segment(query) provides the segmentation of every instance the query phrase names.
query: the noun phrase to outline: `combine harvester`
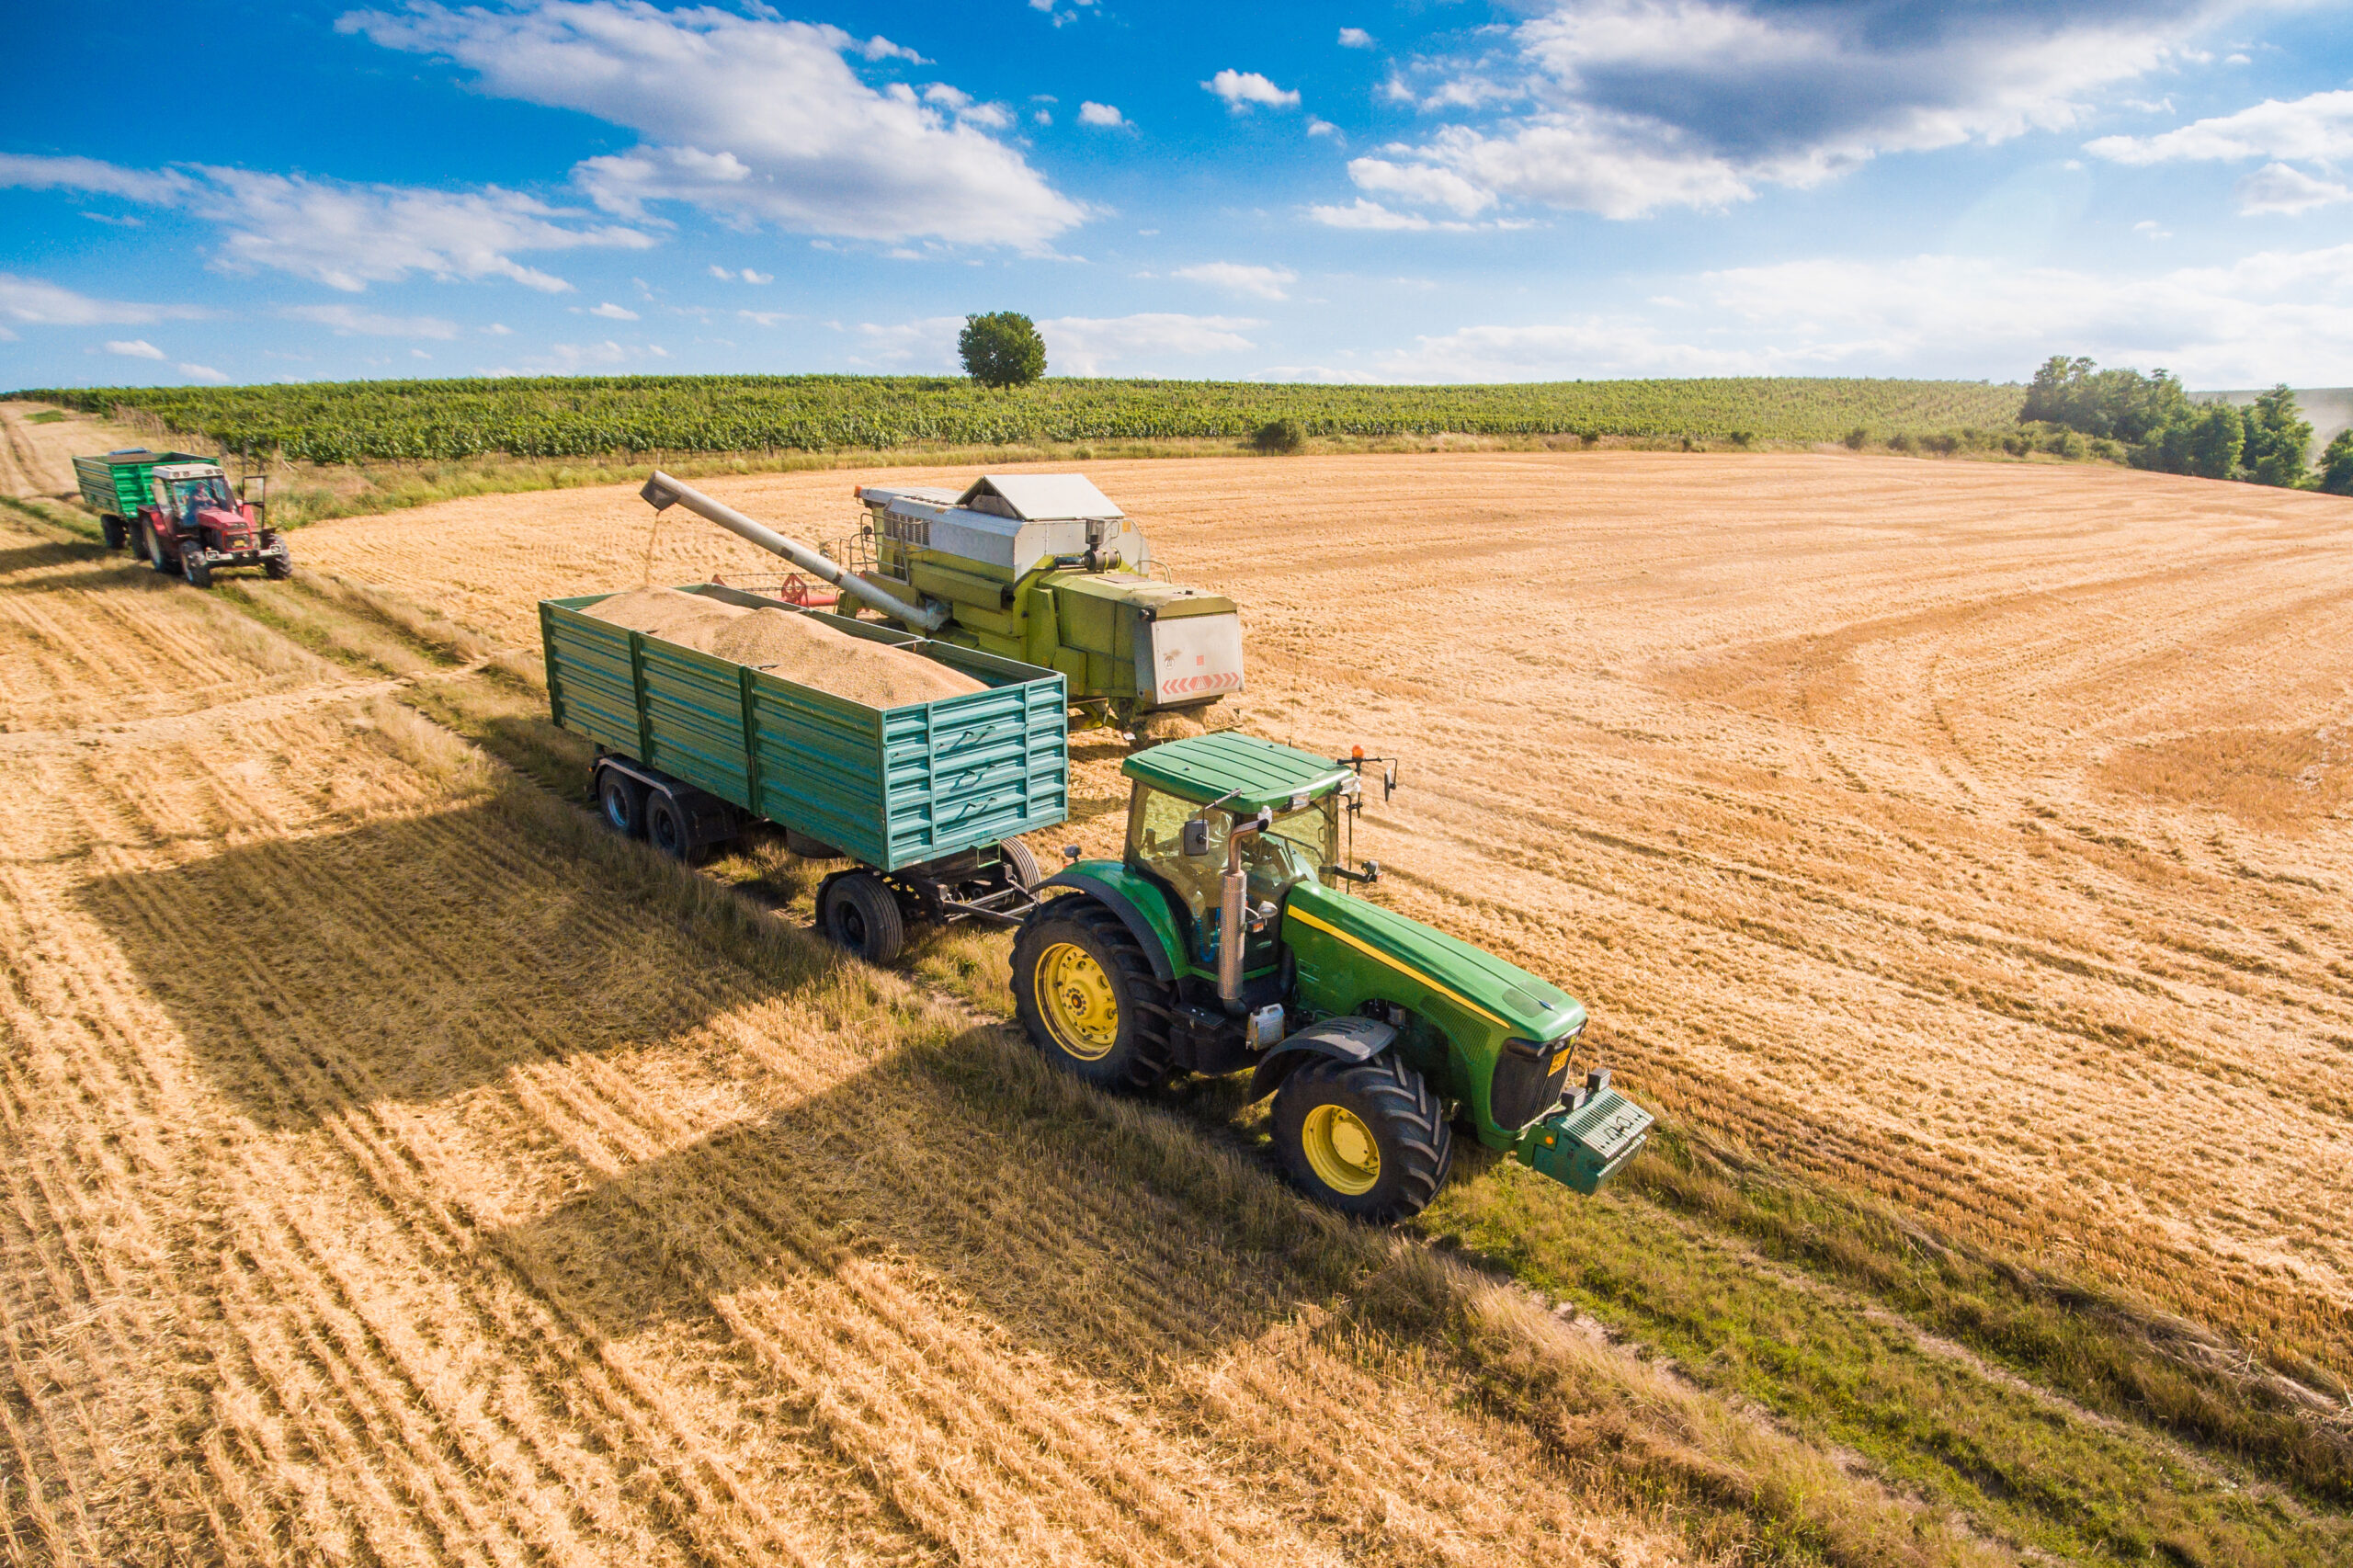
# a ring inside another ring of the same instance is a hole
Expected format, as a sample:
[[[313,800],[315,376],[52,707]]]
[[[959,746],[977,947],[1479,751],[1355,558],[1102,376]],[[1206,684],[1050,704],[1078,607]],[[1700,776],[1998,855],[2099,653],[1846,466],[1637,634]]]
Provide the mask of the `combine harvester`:
[[[984,475],[964,490],[863,486],[855,493],[872,518],[860,539],[872,562],[838,562],[657,471],[640,493],[658,511],[678,504],[830,584],[904,630],[1057,671],[1064,676],[1078,723],[1130,730],[1155,716],[1193,716],[1243,687],[1242,638],[1237,608],[1231,599],[1153,577],[1149,545],[1116,506],[1083,475]]]
[[[1067,819],[1069,692],[1063,670],[702,583],[679,590],[747,610],[771,609],[961,671],[985,689],[879,709],[587,613],[609,595],[543,601],[540,609],[552,718],[597,744],[592,783],[608,823],[683,859],[766,821],[804,857],[846,860],[817,890],[818,926],[841,946],[876,963],[895,959],[913,926],[961,919],[1017,928],[1011,971],[1017,1015],[1037,1048],[1060,1069],[1107,1089],[1151,1089],[1176,1073],[1252,1074],[1250,1099],[1272,1094],[1277,1153],[1291,1181],[1318,1201],[1358,1218],[1388,1221],[1418,1212],[1448,1177],[1456,1127],[1583,1194],[1595,1192],[1644,1145],[1653,1118],[1615,1091],[1602,1067],[1572,1087],[1570,1070],[1586,1018],[1580,1002],[1529,972],[1349,892],[1379,880],[1378,863],[1351,866],[1340,852],[1341,823],[1361,810],[1368,757],[1335,760],[1234,733],[1195,735],[1134,754],[1123,765],[1132,789],[1122,858],[1073,863],[1047,880],[1020,837]],[[796,563],[856,594],[872,586],[807,551]],[[756,543],[770,532],[698,496]],[[647,495],[691,495],[658,474]],[[1387,796],[1397,781],[1392,762],[1378,777]]]
[[[99,517],[107,547],[119,550],[127,543],[158,573],[181,575],[194,587],[210,587],[216,568],[259,565],[272,580],[291,575],[290,555],[281,535],[267,526],[265,503],[259,495],[237,499],[219,462],[185,453],[128,449],[73,460],[82,500]],[[247,481],[249,491],[263,483],[257,476]]]

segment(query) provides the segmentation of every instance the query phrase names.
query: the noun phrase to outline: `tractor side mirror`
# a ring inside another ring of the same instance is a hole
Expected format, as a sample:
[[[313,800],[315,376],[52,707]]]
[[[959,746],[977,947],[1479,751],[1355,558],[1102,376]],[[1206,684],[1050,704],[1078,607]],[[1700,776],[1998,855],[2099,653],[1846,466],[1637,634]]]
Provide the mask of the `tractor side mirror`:
[[[1209,824],[1205,819],[1197,817],[1184,822],[1180,831],[1180,847],[1182,855],[1188,858],[1203,858],[1211,854]]]
[[[1383,776],[1384,794],[1384,801],[1392,797],[1398,783],[1398,764],[1392,760],[1386,766]]]

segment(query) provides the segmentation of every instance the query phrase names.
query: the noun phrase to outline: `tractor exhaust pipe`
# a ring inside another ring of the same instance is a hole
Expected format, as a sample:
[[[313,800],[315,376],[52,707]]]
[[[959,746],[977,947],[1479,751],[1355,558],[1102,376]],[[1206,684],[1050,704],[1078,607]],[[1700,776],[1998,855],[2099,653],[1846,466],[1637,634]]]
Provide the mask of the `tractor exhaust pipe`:
[[[889,616],[925,631],[936,631],[949,619],[950,612],[946,607],[915,607],[809,549],[658,470],[654,472],[641,491],[641,496],[658,512],[676,503],[756,545],[783,558]]]
[[[1218,966],[1218,994],[1222,1006],[1228,1014],[1237,1014],[1242,1010],[1245,957],[1247,937],[1247,877],[1241,865],[1240,853],[1244,837],[1264,832],[1270,824],[1270,813],[1263,810],[1256,819],[1233,824],[1228,837],[1226,862],[1221,885]]]

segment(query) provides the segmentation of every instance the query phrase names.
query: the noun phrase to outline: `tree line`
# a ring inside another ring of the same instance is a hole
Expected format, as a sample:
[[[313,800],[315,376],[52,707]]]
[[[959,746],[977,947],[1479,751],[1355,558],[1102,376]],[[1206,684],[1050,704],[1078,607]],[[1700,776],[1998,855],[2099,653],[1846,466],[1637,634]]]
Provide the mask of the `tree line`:
[[[2306,457],[2313,433],[2290,388],[2279,383],[2243,408],[2217,401],[2196,402],[2170,371],[2160,369],[2146,376],[2132,369],[2098,369],[2092,358],[2060,355],[2048,359],[2031,381],[2018,416],[2021,423],[2043,423],[2120,444],[2132,466],[2169,472],[2353,495],[2353,431],[2341,432],[2331,441],[2315,470]]]

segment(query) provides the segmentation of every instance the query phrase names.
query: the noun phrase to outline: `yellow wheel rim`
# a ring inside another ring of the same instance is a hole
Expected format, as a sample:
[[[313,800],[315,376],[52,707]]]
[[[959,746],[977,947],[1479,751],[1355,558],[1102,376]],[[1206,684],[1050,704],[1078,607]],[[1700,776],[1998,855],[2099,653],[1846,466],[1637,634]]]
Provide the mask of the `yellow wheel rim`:
[[[1379,1181],[1381,1165],[1379,1145],[1370,1127],[1348,1109],[1334,1103],[1315,1106],[1305,1118],[1301,1133],[1303,1150],[1311,1169],[1324,1185],[1344,1196],[1358,1196],[1370,1190]]]
[[[1045,949],[1037,965],[1033,981],[1040,1012],[1059,1046],[1073,1058],[1086,1062],[1099,1061],[1109,1053],[1119,1040],[1118,1005],[1108,974],[1093,955],[1074,943],[1056,943]]]

